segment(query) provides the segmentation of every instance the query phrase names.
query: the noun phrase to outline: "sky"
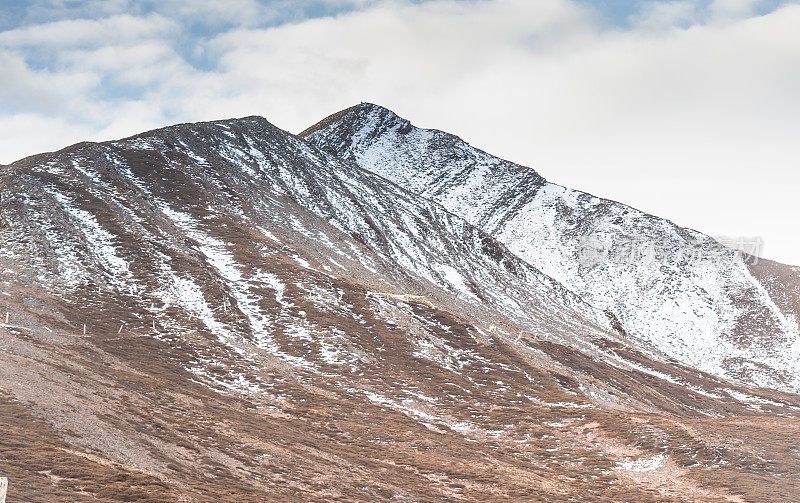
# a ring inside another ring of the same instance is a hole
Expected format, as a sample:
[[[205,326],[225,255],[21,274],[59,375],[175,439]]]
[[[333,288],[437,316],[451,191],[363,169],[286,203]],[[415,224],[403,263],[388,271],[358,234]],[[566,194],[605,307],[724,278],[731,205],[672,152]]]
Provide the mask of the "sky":
[[[114,139],[174,123],[259,115],[294,133],[329,114],[365,100],[385,106],[419,126],[446,130],[493,154],[532,167],[548,180],[622,202],[713,236],[764,240],[762,256],[799,266],[800,110],[800,1],[760,0],[427,0],[318,0],[314,1],[202,0],[5,0],[0,3],[0,164],[81,141]]]

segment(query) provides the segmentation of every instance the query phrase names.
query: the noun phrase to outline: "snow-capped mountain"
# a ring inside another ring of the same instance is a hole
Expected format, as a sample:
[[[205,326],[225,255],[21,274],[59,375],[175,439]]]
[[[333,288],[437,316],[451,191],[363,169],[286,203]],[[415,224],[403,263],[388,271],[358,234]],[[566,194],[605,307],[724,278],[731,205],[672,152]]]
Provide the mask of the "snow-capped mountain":
[[[362,104],[331,116],[300,134],[314,144],[441,205],[491,235],[515,254],[596,307],[613,313],[627,335],[647,342],[665,354],[704,371],[761,385],[800,390],[800,336],[796,312],[780,309],[773,292],[756,279],[741,255],[700,233],[612,201],[550,183],[532,169],[494,157],[445,132],[418,128],[389,110],[372,104]]]
[[[749,385],[794,386],[791,321],[798,312],[799,270],[766,261],[740,265],[727,250],[702,236],[620,205],[549,184],[533,171],[489,156],[444,133],[420,130],[385,109],[366,104],[337,114],[303,135],[293,135],[258,117],[172,126],[117,141],[79,144],[0,167],[0,473],[25,501],[518,501],[791,501],[800,491],[795,443],[800,402],[797,394]],[[605,239],[698,241],[702,250],[725,254],[723,262],[652,267],[603,263]],[[672,322],[672,338],[652,318],[679,308],[651,309],[672,295],[689,314]],[[736,330],[715,332],[726,323]]]

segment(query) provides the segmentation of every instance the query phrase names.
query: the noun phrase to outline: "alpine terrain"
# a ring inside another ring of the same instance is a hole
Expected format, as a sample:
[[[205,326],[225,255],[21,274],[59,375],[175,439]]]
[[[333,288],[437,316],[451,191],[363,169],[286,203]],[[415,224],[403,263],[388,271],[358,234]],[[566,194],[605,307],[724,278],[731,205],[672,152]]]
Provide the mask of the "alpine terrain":
[[[800,269],[739,253],[702,234],[620,204],[548,182],[534,170],[492,156],[445,132],[421,129],[379,105],[363,104],[338,112],[295,136],[258,117],[171,126],[117,141],[81,144],[0,166],[0,476],[9,478],[8,501],[52,502],[477,501],[787,502],[800,500]]]

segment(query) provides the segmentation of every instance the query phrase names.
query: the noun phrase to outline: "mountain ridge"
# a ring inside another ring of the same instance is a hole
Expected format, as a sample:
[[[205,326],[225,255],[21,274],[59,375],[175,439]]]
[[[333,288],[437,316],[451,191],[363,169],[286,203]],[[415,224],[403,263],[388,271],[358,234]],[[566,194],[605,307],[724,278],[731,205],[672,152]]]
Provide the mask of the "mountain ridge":
[[[402,118],[390,109],[379,104],[368,102],[362,102],[359,104],[348,107],[333,113],[296,134],[302,138],[306,138],[340,120],[350,113],[364,107],[369,107],[385,111],[411,126],[410,120]],[[678,227],[700,234],[707,234],[698,229],[681,224],[672,219],[647,212],[625,202],[598,195],[592,192],[581,190],[581,192],[602,201],[617,204],[642,213],[648,216],[658,218]],[[534,168],[518,164],[505,158],[497,157],[501,160],[533,172],[553,185],[567,189],[570,187],[549,180]],[[425,130],[444,133],[454,137],[477,151],[488,154],[487,151],[478,147],[474,147],[461,137],[436,128],[424,128]],[[778,261],[765,257],[758,256],[757,259],[761,259],[791,267],[800,267],[800,266]]]

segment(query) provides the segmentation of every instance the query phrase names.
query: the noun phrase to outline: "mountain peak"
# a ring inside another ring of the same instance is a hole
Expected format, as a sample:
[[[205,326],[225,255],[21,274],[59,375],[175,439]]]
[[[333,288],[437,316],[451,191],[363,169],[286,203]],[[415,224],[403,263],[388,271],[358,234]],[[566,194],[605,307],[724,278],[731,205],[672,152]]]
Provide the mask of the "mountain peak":
[[[362,131],[363,133],[375,135],[388,130],[394,130],[400,133],[408,133],[412,127],[410,121],[401,117],[388,108],[372,103],[363,102],[358,105],[352,106],[330,115],[299,133],[298,136],[305,138],[334,124],[338,124],[338,130],[351,132]]]
[[[52,152],[45,152],[25,157],[13,162],[8,166],[23,166],[30,165],[55,155],[66,154],[94,146],[123,145],[134,143],[145,145],[148,140],[156,140],[157,144],[169,139],[184,141],[189,140],[193,141],[200,137],[208,139],[208,137],[225,130],[228,136],[238,133],[251,137],[273,137],[277,134],[285,134],[282,130],[270,122],[263,116],[253,115],[245,117],[222,119],[211,121],[180,123],[150,130],[114,140],[95,142],[84,141],[73,144]]]
[[[277,130],[278,128],[262,116],[252,115],[251,116],[190,123],[181,123],[144,132],[118,140],[123,141],[158,136],[177,136],[194,135],[202,131],[209,132],[219,128],[235,130],[245,132],[262,132],[266,130]]]

